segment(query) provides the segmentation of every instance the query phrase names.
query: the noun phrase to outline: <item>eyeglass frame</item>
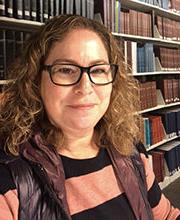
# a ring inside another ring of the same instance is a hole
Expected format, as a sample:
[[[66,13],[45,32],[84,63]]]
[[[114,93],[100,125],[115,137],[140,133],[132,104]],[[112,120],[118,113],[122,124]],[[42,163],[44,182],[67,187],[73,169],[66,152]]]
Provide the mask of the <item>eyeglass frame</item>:
[[[77,67],[80,69],[80,73],[79,77],[76,82],[69,84],[61,84],[54,82],[51,75],[52,73],[52,67],[56,65],[58,65],[58,64],[47,65],[45,64],[41,66],[42,70],[46,70],[49,74],[51,80],[53,84],[54,84],[58,86],[71,86],[76,84],[80,82],[81,79],[84,72],[86,72],[88,75],[89,79],[93,84],[101,86],[101,85],[104,86],[102,85],[107,85],[114,82],[115,80],[118,69],[118,65],[116,64],[97,64],[86,67],[84,67],[74,64],[64,63],[63,63],[59,64],[60,65],[64,65],[62,64],[67,65],[65,64]],[[102,65],[109,65],[111,68],[111,66],[115,67],[114,74],[114,76],[112,76],[112,81],[105,83],[97,83],[93,82],[93,80],[91,78],[90,73],[91,75],[90,69],[95,66],[99,66]]]

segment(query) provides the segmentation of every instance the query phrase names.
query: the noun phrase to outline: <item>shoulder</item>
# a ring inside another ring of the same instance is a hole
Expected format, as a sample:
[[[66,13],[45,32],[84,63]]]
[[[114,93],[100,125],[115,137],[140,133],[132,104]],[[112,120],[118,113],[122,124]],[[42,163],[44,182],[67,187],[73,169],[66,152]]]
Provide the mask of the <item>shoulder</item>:
[[[14,158],[14,156],[10,156],[5,153],[1,148],[0,151],[0,219],[4,219],[4,216],[6,216],[6,219],[18,219],[18,215],[19,203],[18,194],[16,185],[12,176],[11,170],[9,169],[8,162],[12,161]]]
[[[14,157],[7,154],[1,149],[0,150],[0,177],[1,175],[0,182],[0,194],[4,194],[9,191],[12,190],[16,189],[15,183],[14,183],[11,172],[8,166],[8,163],[14,159]]]
[[[3,194],[9,191],[9,190],[13,190],[17,188],[18,188],[17,185],[18,184],[20,179],[25,179],[31,173],[31,169],[28,163],[23,159],[19,156],[16,156],[10,155],[5,152],[1,149],[0,150],[0,177],[1,175],[0,182],[0,193]]]

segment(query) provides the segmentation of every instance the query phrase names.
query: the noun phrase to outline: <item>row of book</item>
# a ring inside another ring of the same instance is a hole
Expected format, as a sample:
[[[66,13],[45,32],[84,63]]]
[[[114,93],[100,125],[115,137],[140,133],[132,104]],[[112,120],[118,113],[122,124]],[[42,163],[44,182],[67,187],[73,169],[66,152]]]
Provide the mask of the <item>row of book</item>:
[[[162,122],[166,133],[166,137],[169,138],[176,136],[179,136],[180,134],[180,110],[179,108],[175,108],[175,109],[162,110],[157,112],[156,114],[160,116],[161,116]]]
[[[179,140],[175,140],[162,145],[154,150],[153,149],[150,153],[151,157],[150,155],[152,165],[156,178],[159,181],[157,182],[161,182],[163,181],[165,176],[170,176],[174,174],[175,172],[179,172],[180,170],[180,142]]]
[[[157,116],[152,115],[145,117],[145,116],[143,117],[140,125],[141,127],[141,139],[145,147],[148,149],[150,146],[160,142],[164,139],[165,139],[165,133],[162,121],[161,116]]]
[[[24,43],[29,36],[31,34],[27,32],[8,30],[2,30],[1,28],[0,33],[0,74],[0,80],[6,79],[8,78],[7,74],[7,70],[9,66],[10,68],[11,63],[14,62],[15,58],[18,57],[22,50],[24,45]]]
[[[40,22],[44,22],[50,18],[57,15],[62,14],[77,14],[93,19],[94,17],[94,0],[1,0],[0,3],[0,15],[2,16],[13,17],[19,19],[24,19],[36,21]]]
[[[121,11],[120,18],[120,27],[121,33],[135,35],[150,37],[152,36],[152,28],[151,15],[146,13],[139,12],[134,10],[126,10],[122,9]]]
[[[131,74],[135,74],[139,72],[154,72],[156,68],[155,65],[155,57],[153,49],[153,45],[149,43],[145,44],[140,44],[136,42],[127,41],[123,41],[123,40],[119,43],[122,49],[125,59],[125,61],[128,65],[130,70],[129,71],[133,73]]]
[[[101,2],[95,1],[95,13],[99,13],[101,14],[103,23],[107,26],[110,31],[115,32],[119,32],[127,34],[143,36],[150,37],[152,37],[152,21],[151,14],[140,12],[134,10],[121,8],[121,6],[120,1],[116,0],[116,1],[105,0]],[[157,25],[159,32],[159,36],[156,32],[156,36],[167,39],[174,40],[179,40],[180,22],[175,21],[170,19],[158,16],[156,16],[155,24]],[[167,4],[163,0],[164,4],[159,2],[158,5],[161,7],[166,8]]]
[[[62,14],[76,14],[80,15],[103,22],[108,29],[113,32],[119,32],[129,34],[144,36],[152,36],[152,19],[150,14],[146,13],[139,12],[134,10],[125,9],[121,8],[121,0],[101,0],[103,1],[95,0],[32,0],[0,0],[0,16],[5,16],[37,21],[44,22],[50,18],[57,15]],[[163,37],[169,37],[169,33],[174,38],[179,38],[178,34],[179,26],[179,22],[172,21],[166,18],[162,18],[158,16],[157,22],[156,22],[159,29],[160,35]],[[160,1],[153,1],[158,5],[165,8],[166,3],[161,5]],[[165,30],[163,34],[161,30]],[[168,27],[171,25],[170,30]],[[148,3],[152,3],[150,0]]]
[[[141,82],[140,85],[140,101],[141,107],[140,105],[141,110],[142,110],[155,107],[156,105],[157,107],[157,102],[156,81],[148,81],[146,82]]]
[[[171,40],[180,41],[180,35],[179,37],[180,29],[180,22],[163,17],[157,16],[156,19],[155,24],[156,22],[157,27],[156,34],[155,32],[156,37],[159,37],[163,39]]]
[[[94,18],[104,24],[108,29],[109,30],[113,32],[117,32],[117,33],[121,31],[121,1],[119,0],[104,0],[98,1],[100,0],[95,0],[94,3]]]
[[[178,78],[161,78],[158,80],[157,78],[157,88],[160,89],[163,96],[163,97],[165,104],[169,104],[175,102],[179,102],[180,100],[180,79]]]
[[[180,49],[162,47],[160,46],[155,46],[151,43],[139,44],[141,43],[126,41],[122,41],[120,44],[125,57],[125,60],[131,68],[133,74],[136,73],[140,72],[140,73],[144,72],[165,71],[179,71],[180,69],[180,61],[179,63],[180,55]]]
[[[162,68],[162,70],[168,71],[168,70],[172,71],[170,70],[180,70],[180,61],[179,63],[180,55],[180,49],[176,49],[163,47],[155,47],[154,50],[155,56],[158,57]]]
[[[151,81],[139,82],[140,88],[140,94],[141,110],[142,110],[155,107],[158,104],[164,105],[167,104],[178,102],[180,101],[180,78],[172,78],[172,76],[169,78],[163,78],[157,75],[156,80]],[[157,102],[158,98],[161,99],[160,95],[161,95],[163,100],[161,100],[161,104]],[[157,95],[158,93],[158,97]]]
[[[142,134],[141,135],[142,141],[147,149],[151,146],[162,141],[163,139],[167,139],[178,136],[180,135],[180,109],[178,108],[179,109],[174,109],[162,110],[154,113],[150,115],[143,115],[143,117],[140,125]]]
[[[147,43],[145,44],[137,44],[137,52],[136,50],[137,56],[137,72],[152,72],[156,71],[155,57],[153,44],[151,43]]]

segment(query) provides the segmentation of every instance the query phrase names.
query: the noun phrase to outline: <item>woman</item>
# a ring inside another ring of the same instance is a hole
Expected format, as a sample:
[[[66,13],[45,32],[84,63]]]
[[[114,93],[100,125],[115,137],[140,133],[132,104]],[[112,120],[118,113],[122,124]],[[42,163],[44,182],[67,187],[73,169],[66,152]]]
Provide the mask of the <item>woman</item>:
[[[79,16],[63,15],[48,21],[29,41],[21,61],[11,71],[16,80],[5,91],[2,96],[1,113],[1,163],[0,170],[1,174],[0,187],[1,194],[0,201],[0,219],[63,219],[84,219],[112,219],[140,219],[144,220],[157,219],[180,219],[180,211],[172,207],[169,202],[162,194],[151,170],[144,154],[140,155],[136,148],[139,135],[138,118],[134,114],[138,107],[137,82],[126,74],[125,67],[122,54],[115,40],[105,27],[98,23]]]

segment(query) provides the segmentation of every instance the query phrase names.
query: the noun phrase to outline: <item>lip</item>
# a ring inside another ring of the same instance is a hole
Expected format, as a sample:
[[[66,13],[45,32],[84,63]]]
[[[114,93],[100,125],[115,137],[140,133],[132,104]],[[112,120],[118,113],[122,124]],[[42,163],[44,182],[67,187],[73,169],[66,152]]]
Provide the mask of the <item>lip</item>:
[[[86,110],[91,109],[97,104],[92,103],[88,103],[86,104],[81,104],[73,105],[69,105],[69,107],[76,109],[82,110]]]

